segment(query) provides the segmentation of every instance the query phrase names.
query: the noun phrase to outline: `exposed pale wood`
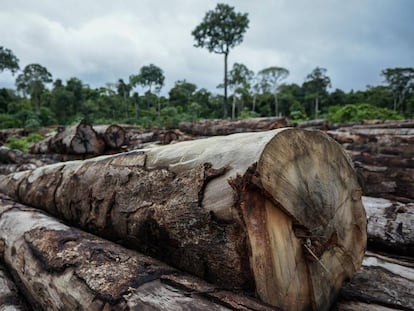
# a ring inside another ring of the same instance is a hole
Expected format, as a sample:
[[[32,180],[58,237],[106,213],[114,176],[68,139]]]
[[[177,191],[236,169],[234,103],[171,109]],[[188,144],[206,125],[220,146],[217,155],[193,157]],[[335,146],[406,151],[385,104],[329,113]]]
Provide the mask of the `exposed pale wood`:
[[[7,272],[4,266],[0,264],[0,311],[28,311],[29,309],[26,304],[23,298],[18,291],[16,286],[10,276]]]
[[[267,117],[265,118],[254,118],[238,120],[208,120],[197,122],[183,122],[179,124],[179,129],[184,132],[192,135],[207,136],[226,135],[236,133],[251,132],[269,130],[288,126],[289,122],[287,118],[283,117]]]
[[[267,132],[238,134],[186,142],[117,155],[57,164],[0,178],[0,190],[25,203],[41,208],[70,222],[109,238],[123,241],[132,247],[166,261],[182,269],[228,288],[241,288],[247,291],[255,291],[262,300],[283,309],[298,310],[312,309],[327,310],[335,299],[343,280],[350,277],[360,266],[366,245],[366,217],[361,202],[361,190],[351,163],[342,148],[322,132],[286,128]]]
[[[106,144],[107,148],[118,149],[124,145],[126,144],[126,132],[124,128],[118,125],[114,124],[110,125],[107,125],[93,126],[94,130],[103,138]]]
[[[48,216],[2,197],[0,201],[0,239],[2,243],[4,261],[35,310],[201,310],[256,310],[269,311],[275,309],[248,297],[222,290],[203,281],[187,275],[156,260],[79,230],[68,227]]]
[[[368,239],[369,247],[375,249],[384,251],[384,250],[401,255],[409,255],[414,256],[414,203],[409,203],[405,204],[398,202],[394,202],[381,198],[364,197],[362,201],[366,211],[368,219]]]
[[[356,273],[349,283],[346,284],[341,291],[341,295],[344,299],[369,303],[402,310],[414,310],[414,266],[413,262],[407,262],[389,258],[372,253],[368,253],[364,260],[362,269]]]

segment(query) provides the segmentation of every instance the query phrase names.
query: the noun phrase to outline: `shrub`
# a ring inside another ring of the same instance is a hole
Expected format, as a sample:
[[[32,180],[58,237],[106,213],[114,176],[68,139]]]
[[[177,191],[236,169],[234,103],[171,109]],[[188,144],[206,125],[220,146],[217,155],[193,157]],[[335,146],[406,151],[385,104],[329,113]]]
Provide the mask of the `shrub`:
[[[328,116],[329,121],[333,123],[358,122],[364,120],[374,119],[383,120],[394,120],[403,119],[403,116],[393,111],[386,108],[381,108],[368,104],[349,104],[339,108],[336,106],[330,107],[329,111]]]

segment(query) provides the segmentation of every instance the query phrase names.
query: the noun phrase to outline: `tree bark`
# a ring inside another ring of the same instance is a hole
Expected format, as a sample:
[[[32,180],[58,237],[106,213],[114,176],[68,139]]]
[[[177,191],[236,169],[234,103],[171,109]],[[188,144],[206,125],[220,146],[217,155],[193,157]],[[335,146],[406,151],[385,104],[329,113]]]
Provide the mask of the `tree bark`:
[[[19,293],[17,288],[6,269],[3,265],[0,265],[0,310],[9,311],[28,311],[29,309],[25,302],[23,297]]]
[[[2,247],[2,258],[35,310],[201,310],[275,310],[275,309],[245,296],[222,290],[208,283],[185,274],[156,260],[76,229],[68,227],[60,222],[33,209],[20,205],[2,196],[0,200],[0,239]]]
[[[258,133],[249,133],[203,139],[94,159],[57,164],[0,178],[0,190],[24,203],[41,208],[68,221],[108,238],[122,240],[129,246],[156,257],[186,271],[227,288],[241,288],[247,291],[254,291],[265,302],[284,309],[297,310],[313,309],[327,310],[334,300],[343,280],[350,277],[360,266],[366,245],[366,217],[361,201],[361,190],[351,163],[342,148],[322,132],[293,129],[281,129]]]
[[[253,118],[233,121],[229,120],[208,120],[201,122],[183,122],[179,124],[179,129],[183,132],[193,135],[202,136],[210,136],[225,135],[246,132],[254,132],[274,129],[288,126],[288,120],[284,117],[266,117],[262,118]]]
[[[126,132],[124,128],[118,125],[112,124],[114,125],[108,125],[94,126],[93,128],[101,138],[105,141],[106,145],[107,148],[114,149],[118,149],[125,145],[126,141]]]
[[[406,256],[413,256],[414,252],[414,203],[405,204],[398,202],[394,202],[381,198],[364,197],[362,201],[367,213],[368,221],[368,248],[380,251],[385,251],[399,255]]]
[[[364,259],[362,269],[356,273],[349,283],[345,284],[341,291],[341,297],[347,300],[370,303],[389,308],[394,308],[400,310],[414,310],[414,266],[412,261],[407,261],[399,260],[373,253],[368,253]]]

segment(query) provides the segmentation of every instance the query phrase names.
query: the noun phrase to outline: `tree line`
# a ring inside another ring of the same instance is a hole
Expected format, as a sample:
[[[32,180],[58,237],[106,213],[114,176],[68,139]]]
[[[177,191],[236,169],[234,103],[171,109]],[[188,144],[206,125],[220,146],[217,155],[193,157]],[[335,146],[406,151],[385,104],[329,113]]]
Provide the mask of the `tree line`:
[[[21,71],[19,60],[10,49],[0,46],[0,73],[7,70],[16,75],[15,89],[0,88],[0,128],[15,127],[37,127],[55,124],[69,124],[84,118],[94,123],[128,123],[149,126],[175,127],[180,121],[195,121],[199,119],[210,119],[227,118],[229,109],[231,119],[261,116],[287,116],[293,121],[298,121],[321,118],[328,118],[334,122],[356,121],[365,118],[412,118],[414,113],[414,68],[386,68],[380,73],[384,80],[384,84],[376,86],[369,86],[364,90],[345,92],[340,89],[330,90],[331,81],[326,68],[317,67],[305,77],[302,84],[283,82],[289,75],[289,70],[283,67],[275,66],[264,68],[256,73],[241,63],[235,63],[228,70],[228,57],[230,50],[243,41],[243,36],[249,25],[248,15],[235,12],[233,7],[226,4],[217,4],[215,9],[207,12],[203,20],[192,32],[195,42],[195,47],[207,48],[210,52],[224,55],[224,80],[217,87],[223,89],[223,94],[214,93],[185,79],[176,81],[166,97],[160,94],[165,82],[164,70],[153,64],[143,65],[137,74],[131,74],[128,79],[121,79],[97,88],[92,88],[75,76],[63,82],[60,78],[54,79],[48,69],[39,64],[28,64]]]

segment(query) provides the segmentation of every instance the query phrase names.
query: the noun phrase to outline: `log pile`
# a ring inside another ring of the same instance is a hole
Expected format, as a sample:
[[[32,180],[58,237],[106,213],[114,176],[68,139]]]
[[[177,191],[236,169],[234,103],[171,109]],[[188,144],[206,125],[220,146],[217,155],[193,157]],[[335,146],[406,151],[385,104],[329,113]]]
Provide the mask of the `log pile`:
[[[277,308],[288,310],[327,310],[335,301],[344,280],[350,278],[361,265],[366,245],[366,218],[361,201],[361,191],[351,164],[343,149],[323,133],[296,129],[282,129],[259,133],[249,133],[203,139],[86,160],[61,163],[0,177],[0,190],[16,200],[41,209],[72,224],[157,258],[230,291],[241,291]]]
[[[145,130],[125,127],[128,149],[141,149],[131,152],[79,161],[56,164],[0,177],[0,191],[23,203],[46,211],[72,225],[83,228],[107,239],[99,242],[99,251],[91,244],[85,243],[102,257],[114,261],[105,248],[123,254],[124,249],[108,240],[134,248],[145,255],[138,254],[139,258],[147,258],[143,270],[150,276],[156,257],[171,266],[163,265],[174,272],[134,288],[120,299],[124,306],[151,306],[155,310],[177,308],[180,303],[193,310],[201,309],[269,310],[277,307],[283,310],[330,309],[330,305],[337,301],[331,310],[414,310],[414,199],[413,195],[414,125],[413,121],[393,122],[374,121],[346,126],[326,132],[345,148],[357,171],[352,178],[343,175],[349,168],[337,158],[346,157],[321,139],[283,135],[289,133],[302,133],[299,129],[288,129],[199,140],[161,147],[151,146],[203,137],[178,130],[168,131],[160,129]],[[362,202],[366,210],[368,251],[363,259],[363,237],[338,227],[337,221],[344,221],[344,214],[359,220],[359,228],[364,227],[365,215],[348,211],[348,206],[358,206]],[[335,262],[342,245],[352,245],[360,249],[361,257],[354,254],[353,264],[343,259]],[[333,219],[327,214],[338,205],[342,211],[335,221],[326,224],[323,219]],[[101,308],[113,309],[112,303],[98,295],[94,298]],[[320,120],[296,127],[327,129],[325,124]],[[75,254],[84,244],[76,238],[66,254]],[[40,213],[5,199],[14,206],[10,211],[21,210]],[[13,278],[25,296],[29,296],[17,277],[13,272]],[[85,268],[96,276],[104,273],[89,267]],[[56,236],[45,226],[48,238]],[[56,241],[44,240],[45,245],[55,245]],[[66,299],[67,293],[50,299]],[[70,236],[73,228],[66,228],[65,235]],[[104,285],[104,276],[94,283]],[[345,192],[344,196],[352,199],[344,200],[337,196]],[[215,297],[232,297],[225,302]],[[237,128],[242,132],[259,130]],[[141,277],[129,271],[130,278]],[[139,298],[125,299],[137,293]],[[341,288],[342,280],[351,279]],[[332,174],[340,174],[336,179],[330,179]],[[186,271],[197,277],[187,275],[180,271]],[[72,272],[78,278],[81,272]],[[66,276],[60,282],[71,280]],[[360,184],[365,196],[361,197]],[[112,269],[125,269],[119,265]],[[280,156],[291,160],[279,160]],[[50,294],[37,292],[46,297]]]
[[[405,121],[400,123],[393,122],[363,125],[357,125],[341,128],[334,131],[328,131],[327,133],[336,140],[341,143],[351,156],[358,173],[362,177],[361,180],[364,190],[364,194],[369,196],[386,198],[404,202],[414,202],[414,130],[413,126],[414,122]]]

